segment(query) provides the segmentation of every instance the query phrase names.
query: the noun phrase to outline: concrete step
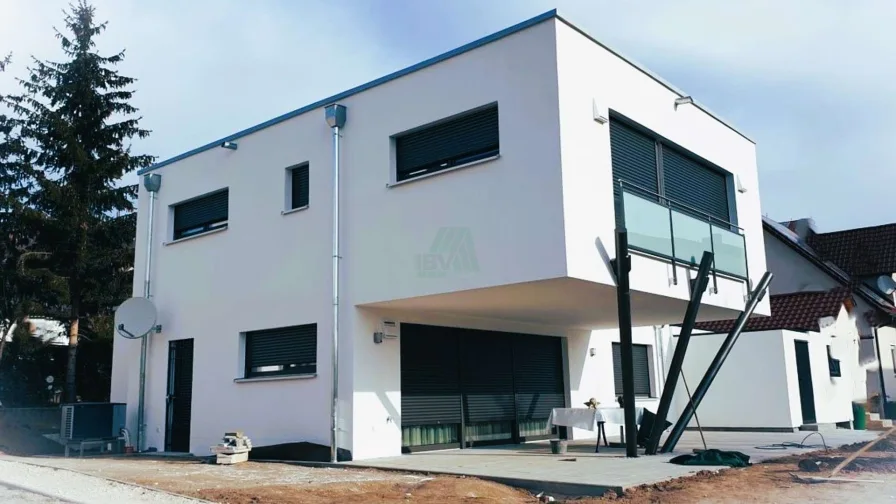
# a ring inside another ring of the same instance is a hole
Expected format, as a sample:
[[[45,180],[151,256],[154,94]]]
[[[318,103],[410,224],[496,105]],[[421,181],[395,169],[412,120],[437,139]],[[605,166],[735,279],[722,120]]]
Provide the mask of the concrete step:
[[[804,424],[799,427],[799,431],[815,431],[824,432],[835,431],[837,428],[836,424],[830,423],[816,423],[812,424]]]

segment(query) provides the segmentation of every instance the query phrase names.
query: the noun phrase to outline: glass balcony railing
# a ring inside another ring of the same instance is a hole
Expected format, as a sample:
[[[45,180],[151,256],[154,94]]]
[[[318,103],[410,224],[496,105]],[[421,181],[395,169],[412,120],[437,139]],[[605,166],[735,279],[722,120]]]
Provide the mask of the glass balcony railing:
[[[705,250],[714,253],[713,271],[745,280],[749,278],[745,246],[745,238],[741,229],[734,225],[667,198],[622,181],[617,181],[621,190],[617,191],[617,198],[621,197],[621,206],[617,204],[617,212],[621,211],[628,234],[629,248],[688,265],[697,266]]]

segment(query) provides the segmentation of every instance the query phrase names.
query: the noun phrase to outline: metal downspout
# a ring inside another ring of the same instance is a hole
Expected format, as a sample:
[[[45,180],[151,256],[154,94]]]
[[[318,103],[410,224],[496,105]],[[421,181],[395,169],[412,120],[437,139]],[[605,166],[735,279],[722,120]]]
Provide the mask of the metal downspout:
[[[339,373],[338,366],[339,362],[338,343],[339,313],[339,271],[340,249],[340,130],[344,125],[346,117],[346,109],[343,105],[334,104],[325,107],[325,117],[333,133],[333,197],[332,276],[333,299],[332,328],[332,391],[330,444],[331,448],[331,462],[335,464],[338,460],[337,434],[338,430],[338,399]]]
[[[877,327],[872,327],[878,363],[878,373],[880,393],[879,398],[880,406],[879,404],[880,418],[883,419],[887,419],[888,417],[886,409],[887,397],[885,383],[885,378],[883,368],[882,357],[879,340],[878,329]]]
[[[160,187],[161,175],[157,174],[146,174],[144,178],[144,186],[149,194],[149,214],[147,226],[146,251],[145,262],[143,296],[148,299],[151,297],[151,271],[153,243],[154,217],[156,194]],[[149,333],[141,336],[141,349],[139,367],[139,382],[136,445],[136,452],[142,452],[145,439],[145,399],[146,365]]]

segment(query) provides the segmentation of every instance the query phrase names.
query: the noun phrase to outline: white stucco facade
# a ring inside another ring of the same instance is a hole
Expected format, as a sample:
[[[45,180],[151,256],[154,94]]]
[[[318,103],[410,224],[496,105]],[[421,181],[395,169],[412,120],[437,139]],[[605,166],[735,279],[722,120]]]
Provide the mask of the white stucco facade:
[[[563,338],[566,399],[575,406],[594,396],[605,405],[615,402],[611,343],[618,340],[615,281],[608,262],[615,256],[613,188],[608,124],[595,121],[594,106],[619,113],[738,177],[747,191],[733,193],[736,220],[745,235],[750,278],[754,282],[766,271],[754,143],[696,105],[672,106],[679,93],[602,46],[553,14],[423,66],[335,98],[348,109],[341,139],[341,267],[339,334],[338,445],[357,459],[397,455],[401,449],[401,339],[373,342],[384,320],[451,327],[515,332]],[[146,384],[146,444],[161,450],[165,440],[169,340],[194,339],[190,450],[201,455],[228,429],[244,430],[256,446],[302,441],[329,445],[332,371],[332,135],[321,105],[234,138],[237,150],[209,147],[152,169],[162,176],[153,230],[152,298],[158,309],[162,332],[151,335]],[[394,135],[491,103],[499,104],[501,155],[470,166],[396,184]],[[668,332],[660,338],[651,325],[680,323],[689,297],[686,279],[695,273],[679,264],[675,285],[669,260],[634,254],[631,275],[635,343],[650,344],[652,397],[641,402],[653,405],[661,390],[663,365],[655,347],[668,344]],[[317,371],[314,376],[277,380],[243,380],[246,331],[317,323]],[[227,229],[184,240],[172,240],[173,204],[229,187]],[[129,425],[136,431],[139,342],[117,339],[114,351],[112,400],[128,402]],[[476,267],[449,271],[430,261],[435,238],[445,229],[460,230],[472,245]],[[744,306],[747,282],[719,275],[717,292],[706,293],[700,317],[705,320],[734,317]],[[286,168],[309,163],[309,206],[287,213]],[[142,296],[148,219],[148,194],[140,188],[133,293]],[[766,298],[756,313],[770,313]]]

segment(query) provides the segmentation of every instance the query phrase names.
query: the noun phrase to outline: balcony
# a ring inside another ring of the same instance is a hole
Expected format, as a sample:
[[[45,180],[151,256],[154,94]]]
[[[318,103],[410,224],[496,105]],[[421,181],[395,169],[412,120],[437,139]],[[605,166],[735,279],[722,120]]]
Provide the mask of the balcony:
[[[674,264],[697,266],[704,251],[711,251],[715,259],[712,268],[714,285],[717,274],[748,282],[749,273],[746,255],[746,245],[743,230],[730,222],[724,221],[679,202],[621,180],[617,180],[617,213],[627,229],[630,249],[670,261]]]

